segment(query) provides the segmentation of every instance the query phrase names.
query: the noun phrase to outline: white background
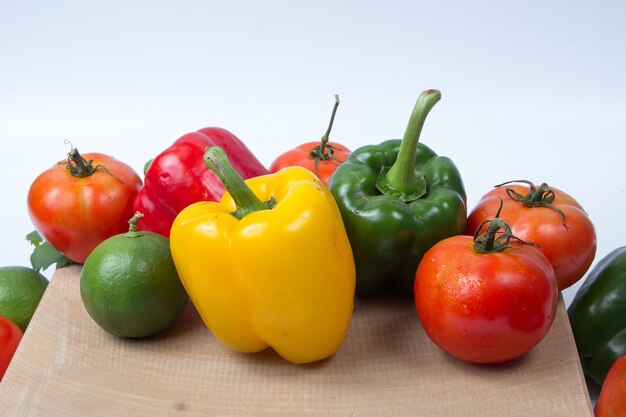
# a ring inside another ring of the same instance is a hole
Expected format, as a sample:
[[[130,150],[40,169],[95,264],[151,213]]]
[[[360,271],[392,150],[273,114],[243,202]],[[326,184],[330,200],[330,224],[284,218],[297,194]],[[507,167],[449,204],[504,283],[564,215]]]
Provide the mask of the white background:
[[[35,176],[66,156],[69,148],[63,141],[68,139],[82,152],[100,152],[115,156],[140,172],[144,163],[184,133],[216,125],[233,131],[268,166],[277,155],[303,142],[318,139],[325,131],[335,93],[342,99],[331,138],[351,148],[401,137],[415,100],[422,90],[436,87],[444,96],[428,117],[421,141],[455,161],[464,177],[470,210],[496,183],[523,178],[548,183],[572,194],[586,209],[597,228],[598,246],[596,261],[616,247],[626,245],[626,187],[624,169],[626,125],[625,3],[620,1],[537,1],[515,2],[358,1],[271,2],[159,1],[57,2],[1,0],[0,5],[0,182],[2,234],[0,241],[0,265],[29,265],[30,246],[23,237],[33,229],[26,208],[26,193]],[[563,292],[568,303],[578,286]]]

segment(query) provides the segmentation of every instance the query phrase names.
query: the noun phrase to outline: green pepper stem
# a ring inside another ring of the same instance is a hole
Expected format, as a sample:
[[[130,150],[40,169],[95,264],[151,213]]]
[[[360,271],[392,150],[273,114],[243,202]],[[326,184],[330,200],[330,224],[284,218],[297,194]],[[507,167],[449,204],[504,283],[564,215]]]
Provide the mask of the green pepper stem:
[[[417,187],[417,185],[420,180],[415,173],[415,158],[420,135],[427,115],[434,106],[441,98],[441,93],[437,90],[430,89],[421,93],[415,105],[401,143],[399,152],[395,162],[386,174],[386,181],[390,187],[403,193],[408,194]]]
[[[235,202],[237,209],[232,214],[239,219],[255,211],[270,209],[270,205],[264,203],[255,195],[242,178],[235,170],[228,160],[225,151],[219,147],[207,147],[204,154],[204,159],[205,165],[215,173],[218,177]]]

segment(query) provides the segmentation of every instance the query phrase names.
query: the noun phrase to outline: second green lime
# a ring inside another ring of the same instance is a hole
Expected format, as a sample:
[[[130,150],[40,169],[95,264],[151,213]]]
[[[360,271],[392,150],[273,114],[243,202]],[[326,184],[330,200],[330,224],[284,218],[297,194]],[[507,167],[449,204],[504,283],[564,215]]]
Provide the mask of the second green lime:
[[[111,237],[97,246],[85,261],[80,280],[81,297],[86,310],[96,323],[106,331],[119,337],[132,338],[146,337],[159,333],[171,325],[177,318],[187,303],[188,297],[178,275],[170,253],[169,240],[161,235],[150,232],[136,232],[132,219],[130,232]]]

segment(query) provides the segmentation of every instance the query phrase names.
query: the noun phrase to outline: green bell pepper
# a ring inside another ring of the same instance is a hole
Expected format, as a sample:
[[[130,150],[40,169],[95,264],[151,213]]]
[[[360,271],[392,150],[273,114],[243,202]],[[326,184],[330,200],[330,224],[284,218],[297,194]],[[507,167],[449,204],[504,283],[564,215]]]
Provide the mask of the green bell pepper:
[[[428,147],[418,142],[425,119],[428,113],[441,97],[440,91],[427,90],[419,96],[402,140],[396,139],[388,140],[376,145],[364,146],[354,151],[332,176],[328,186],[339,206],[353,251],[357,275],[356,292],[360,295],[370,295],[378,293],[389,287],[393,287],[403,295],[412,296],[415,273],[423,254],[436,243],[445,238],[464,233],[467,215],[465,190],[459,171],[449,158],[437,155]]]
[[[619,356],[626,355],[626,246],[616,249],[600,260],[590,272],[568,308],[568,312],[583,370],[598,386],[602,384],[610,367]]]

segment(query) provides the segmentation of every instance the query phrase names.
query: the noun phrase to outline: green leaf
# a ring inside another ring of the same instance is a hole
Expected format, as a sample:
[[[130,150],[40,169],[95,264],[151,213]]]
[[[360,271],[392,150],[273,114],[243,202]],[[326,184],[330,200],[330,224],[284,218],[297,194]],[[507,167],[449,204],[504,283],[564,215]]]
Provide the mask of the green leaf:
[[[48,268],[53,265],[56,265],[56,269],[64,267],[73,263],[73,262],[57,251],[47,242],[43,241],[43,240],[37,231],[33,231],[26,236],[26,239],[35,247],[30,257],[32,268],[39,272]]]
[[[30,243],[35,247],[39,246],[43,243],[43,239],[40,235],[36,230],[34,230],[26,236],[27,241]]]

